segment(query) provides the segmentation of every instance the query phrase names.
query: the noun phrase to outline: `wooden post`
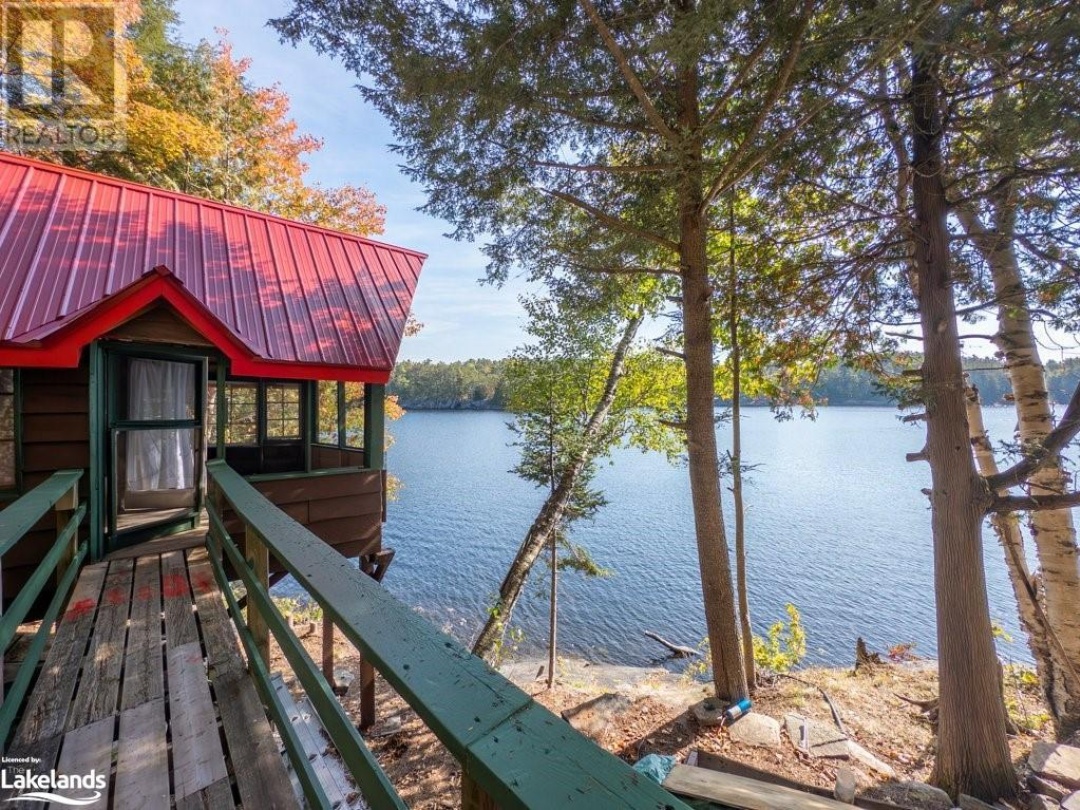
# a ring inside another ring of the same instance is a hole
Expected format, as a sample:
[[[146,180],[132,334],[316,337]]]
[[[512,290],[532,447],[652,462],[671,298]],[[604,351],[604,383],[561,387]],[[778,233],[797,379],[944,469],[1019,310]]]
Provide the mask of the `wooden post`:
[[[490,797],[463,769],[462,774],[462,799],[461,806],[462,810],[498,810],[498,807]]]
[[[76,480],[68,491],[56,501],[55,508],[56,531],[58,538],[78,508],[78,485]],[[78,530],[72,535],[56,567],[56,582],[58,586],[68,568],[74,559],[78,546]]]
[[[268,552],[261,535],[250,525],[245,525],[246,558],[254,573],[256,581],[269,593],[269,565]],[[270,663],[269,642],[269,629],[266,621],[254,606],[254,600],[249,598],[247,602],[247,622],[260,655],[268,668]]]
[[[385,422],[385,386],[376,384],[365,384],[364,391],[365,402],[364,445],[366,465],[369,469],[383,469],[385,465],[384,440]]]
[[[336,690],[336,682],[334,672],[334,649],[333,644],[334,628],[332,620],[329,615],[325,610],[323,614],[322,631],[322,668],[324,676],[332,688]]]

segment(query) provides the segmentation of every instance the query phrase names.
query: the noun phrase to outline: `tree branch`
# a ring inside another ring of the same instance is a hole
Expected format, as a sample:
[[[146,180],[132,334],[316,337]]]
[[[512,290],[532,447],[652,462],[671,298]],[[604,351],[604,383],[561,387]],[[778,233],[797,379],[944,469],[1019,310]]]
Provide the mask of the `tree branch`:
[[[1080,385],[1078,385],[1057,427],[1049,433],[1040,446],[1028,454],[1020,461],[1011,467],[985,479],[991,491],[996,492],[1023,484],[1035,472],[1061,453],[1064,449],[1080,431]],[[1042,496],[1037,499],[1043,501],[1049,498],[1065,496]]]
[[[1080,492],[1069,492],[1071,493],[1034,496],[998,496],[993,499],[987,511],[991,513],[1003,513],[1021,511],[1045,511],[1065,509],[1080,506]]]
[[[666,140],[677,148],[681,141],[679,135],[669,126],[656,108],[625,54],[615,39],[610,29],[599,14],[592,0],[579,0],[581,6],[596,28],[601,39],[613,57],[619,69],[631,90],[640,103],[647,118]]]
[[[574,195],[562,191],[550,189],[540,189],[546,194],[581,209],[603,224],[627,234],[646,240],[675,252],[679,249],[678,243],[664,237],[651,231],[642,229],[606,212]]]

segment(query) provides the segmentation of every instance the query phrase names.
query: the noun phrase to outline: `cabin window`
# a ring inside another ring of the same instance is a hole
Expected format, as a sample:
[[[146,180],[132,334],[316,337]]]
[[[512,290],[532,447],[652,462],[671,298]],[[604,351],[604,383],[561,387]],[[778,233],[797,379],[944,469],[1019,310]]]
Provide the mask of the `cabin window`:
[[[318,381],[317,386],[317,433],[316,442],[323,444],[337,446],[339,442],[338,419],[338,383],[331,381]]]
[[[226,401],[226,416],[225,439],[226,445],[244,445],[253,446],[258,444],[258,384],[245,382],[228,382],[225,387]]]
[[[0,489],[14,489],[16,485],[16,462],[15,403],[15,394],[14,369],[0,369]]]
[[[267,440],[297,440],[301,438],[301,386],[297,384],[284,384],[274,383],[265,386],[266,431]]]
[[[352,448],[362,449],[364,445],[364,385],[360,383],[351,383],[344,383],[344,397],[345,429],[344,446]]]

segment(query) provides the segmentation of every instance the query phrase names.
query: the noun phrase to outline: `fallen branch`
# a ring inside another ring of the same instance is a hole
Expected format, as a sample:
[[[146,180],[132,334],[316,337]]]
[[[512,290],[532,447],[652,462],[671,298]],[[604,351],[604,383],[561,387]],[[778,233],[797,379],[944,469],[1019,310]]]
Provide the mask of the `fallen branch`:
[[[675,644],[665,639],[654,632],[650,631],[644,631],[644,635],[666,647],[676,658],[695,657],[700,656],[700,651],[690,647]]]
[[[844,725],[839,713],[831,698],[824,688],[796,676],[785,673],[780,673],[782,676],[811,687],[818,690],[828,706],[839,731],[846,736],[850,736]]]

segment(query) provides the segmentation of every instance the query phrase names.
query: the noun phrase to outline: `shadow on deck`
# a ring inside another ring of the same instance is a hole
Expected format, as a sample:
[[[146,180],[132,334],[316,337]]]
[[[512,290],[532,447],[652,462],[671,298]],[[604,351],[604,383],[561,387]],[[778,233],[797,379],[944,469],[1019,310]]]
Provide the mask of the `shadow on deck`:
[[[107,780],[100,799],[88,808],[291,808],[300,806],[275,736],[239,648],[236,633],[203,547],[113,559],[83,568],[59,625],[6,757],[36,757],[33,773],[100,774]],[[92,796],[94,791],[63,791],[69,796]]]

